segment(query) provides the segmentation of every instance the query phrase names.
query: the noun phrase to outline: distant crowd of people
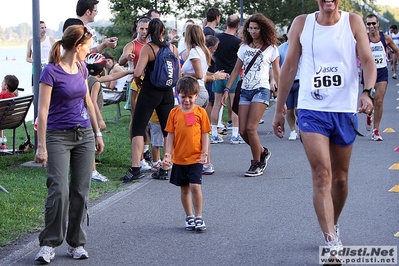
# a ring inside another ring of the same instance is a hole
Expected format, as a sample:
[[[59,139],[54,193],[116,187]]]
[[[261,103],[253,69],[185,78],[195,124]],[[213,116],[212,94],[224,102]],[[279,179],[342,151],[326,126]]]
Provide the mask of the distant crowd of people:
[[[115,35],[98,41],[94,30],[89,25],[97,14],[97,0],[77,0],[77,17],[65,20],[63,37],[57,41],[46,35],[46,23],[40,21],[42,70],[39,83],[37,129],[38,143],[34,160],[46,167],[48,194],[45,205],[45,226],[39,237],[40,249],[34,260],[48,264],[55,258],[55,247],[59,247],[65,238],[69,246],[67,253],[75,259],[85,259],[89,257],[85,249],[86,237],[84,226],[91,180],[105,183],[110,180],[96,170],[95,154],[101,154],[104,148],[102,132],[107,128],[101,113],[104,104],[102,83],[108,89],[121,91],[127,88],[126,108],[132,113],[129,131],[131,146],[131,165],[120,181],[126,183],[144,178],[144,171],[152,170],[152,179],[167,180],[180,187],[181,203],[185,213],[185,230],[203,232],[206,228],[203,216],[202,175],[215,174],[215,167],[211,161],[211,150],[224,141],[227,130],[231,130],[230,144],[248,144],[251,155],[248,169],[243,175],[247,177],[255,177],[263,175],[272,153],[259,138],[258,127],[266,110],[272,101],[276,101],[272,127],[276,137],[285,138],[285,117],[290,130],[288,140],[293,141],[301,139],[312,170],[314,206],[326,247],[332,250],[343,249],[338,221],[348,195],[348,169],[358,125],[356,113],[367,113],[366,129],[372,132],[372,141],[383,141],[379,129],[383,111],[383,102],[388,81],[388,64],[392,61],[393,79],[397,78],[396,67],[399,56],[399,33],[396,25],[391,26],[389,35],[380,31],[378,18],[373,14],[366,16],[366,27],[359,15],[339,10],[339,2],[318,0],[319,11],[298,16],[288,28],[286,35],[279,37],[273,22],[261,13],[250,15],[241,28],[239,15],[226,16],[225,31],[217,30],[222,15],[216,7],[209,8],[205,14],[204,25],[198,25],[192,20],[186,20],[181,38],[177,38],[177,29],[167,32],[159,11],[152,9],[134,24],[132,41],[126,43],[118,60],[104,49],[117,47],[118,39]],[[8,75],[4,78],[0,99],[14,97],[18,82],[16,77]],[[161,87],[152,78],[153,72],[160,71],[166,67],[167,83],[177,85]],[[26,61],[33,63],[31,39],[27,48]],[[228,109],[227,126],[222,125],[223,107]],[[359,98],[358,83],[364,84]],[[0,142],[7,142],[1,131]],[[235,100],[239,109],[232,108]]]

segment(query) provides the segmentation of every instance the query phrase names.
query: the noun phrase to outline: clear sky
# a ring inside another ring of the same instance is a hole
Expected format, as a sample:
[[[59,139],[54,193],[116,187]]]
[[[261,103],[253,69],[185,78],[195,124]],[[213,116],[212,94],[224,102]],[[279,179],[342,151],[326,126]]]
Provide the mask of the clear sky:
[[[5,27],[16,26],[21,23],[25,22],[31,25],[32,23],[32,1],[40,1],[40,19],[46,22],[46,26],[51,29],[57,30],[60,22],[62,22],[71,17],[76,17],[76,6],[77,0],[1,0],[1,7],[2,13],[0,17],[0,26],[4,29]],[[98,7],[99,12],[95,20],[104,19],[109,20],[111,16],[108,5],[108,0],[100,0]],[[399,7],[399,0],[377,0],[377,4]]]
[[[40,2],[40,19],[46,22],[46,27],[57,31],[59,23],[65,21],[67,18],[76,17],[76,6],[77,0],[1,0],[1,7],[2,13],[0,17],[0,25],[3,29],[12,26],[16,26],[21,23],[25,22],[31,25],[32,23],[32,1],[36,1]],[[111,17],[108,6],[108,0],[99,0],[98,9],[98,13],[95,19],[98,20],[103,18],[109,20]]]

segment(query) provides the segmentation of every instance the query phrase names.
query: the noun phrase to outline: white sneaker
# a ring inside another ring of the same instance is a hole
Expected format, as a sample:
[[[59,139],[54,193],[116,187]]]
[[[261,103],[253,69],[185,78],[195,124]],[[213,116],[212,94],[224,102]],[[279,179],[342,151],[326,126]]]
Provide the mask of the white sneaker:
[[[146,171],[151,170],[152,167],[145,161],[145,159],[143,159],[142,161],[141,159],[140,165],[141,169],[139,170],[143,171]]]
[[[393,79],[397,79],[397,74],[395,72],[392,77]]]
[[[158,162],[153,162],[152,165],[151,170],[156,171],[157,171],[161,168],[162,164],[161,160],[156,161]]]
[[[106,179],[108,178],[104,176],[99,173],[97,172],[99,171],[94,170],[92,173],[92,180],[98,182],[106,182],[110,180]]]
[[[67,250],[67,253],[68,255],[74,257],[72,258],[77,260],[82,259],[86,259],[90,256],[88,256],[88,252],[82,247],[84,246],[78,246],[80,247],[73,248],[69,246]]]
[[[7,141],[7,140],[6,136],[2,136],[4,137],[0,137],[0,143],[6,143]]]
[[[293,141],[297,139],[297,134],[295,130],[294,130],[290,132],[290,136],[289,136],[288,140]]]
[[[54,259],[55,255],[55,250],[53,247],[47,246],[41,246],[40,250],[37,254],[35,258],[35,262],[36,261],[43,263],[49,263]]]

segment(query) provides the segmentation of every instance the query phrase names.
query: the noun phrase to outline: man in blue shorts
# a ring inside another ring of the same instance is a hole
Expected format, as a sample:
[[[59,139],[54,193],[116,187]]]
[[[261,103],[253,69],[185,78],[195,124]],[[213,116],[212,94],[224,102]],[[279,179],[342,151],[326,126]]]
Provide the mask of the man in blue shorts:
[[[366,119],[366,128],[369,132],[373,129],[372,137],[371,139],[375,141],[382,141],[383,139],[380,134],[379,130],[380,122],[382,117],[383,111],[383,102],[387,87],[388,79],[387,59],[386,48],[390,47],[395,54],[398,59],[399,54],[399,50],[390,36],[379,31],[379,22],[375,14],[369,14],[366,18],[366,26],[368,30],[368,34],[370,45],[371,50],[374,58],[377,70],[377,77],[375,87],[376,92],[374,102],[374,115],[368,115]]]
[[[280,74],[279,89],[273,124],[274,133],[281,139],[284,135],[284,123],[283,108],[295,78],[298,68],[300,68],[300,88],[298,98],[298,119],[301,139],[312,170],[313,190],[313,202],[320,227],[322,231],[326,247],[339,249],[342,245],[338,227],[338,220],[345,204],[348,192],[348,172],[353,143],[356,137],[355,130],[357,123],[356,112],[368,113],[372,111],[373,105],[372,96],[376,75],[376,67],[368,43],[367,33],[362,23],[362,18],[355,14],[339,10],[339,1],[330,1],[318,0],[319,10],[314,13],[301,15],[295,18],[288,35],[290,43],[286,57]],[[363,67],[366,88],[358,99],[358,79],[356,59],[358,54]]]

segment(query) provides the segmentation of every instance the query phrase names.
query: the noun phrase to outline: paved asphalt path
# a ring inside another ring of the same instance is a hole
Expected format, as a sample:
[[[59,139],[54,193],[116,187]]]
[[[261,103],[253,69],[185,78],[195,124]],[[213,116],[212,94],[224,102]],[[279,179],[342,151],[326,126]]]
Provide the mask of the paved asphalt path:
[[[82,261],[75,261],[66,255],[66,243],[56,249],[56,257],[51,265],[81,265],[88,266],[111,265],[299,265],[318,265],[318,247],[324,243],[314,211],[312,201],[312,188],[310,168],[300,141],[287,141],[288,133],[282,141],[272,134],[271,122],[274,114],[274,105],[264,113],[265,123],[259,126],[260,141],[271,150],[272,156],[264,175],[256,178],[247,178],[243,176],[250,163],[250,150],[246,144],[234,145],[229,144],[229,136],[224,138],[225,142],[211,146],[211,158],[216,170],[214,175],[203,177],[204,210],[203,214],[208,230],[204,233],[187,232],[184,228],[185,217],[180,201],[178,188],[165,181],[151,179],[150,173],[140,182],[123,186],[123,191],[92,203],[89,209],[90,225],[87,229],[88,241],[86,245],[90,258]],[[344,245],[397,245],[399,239],[393,236],[399,229],[398,204],[399,194],[387,191],[399,182],[398,171],[387,169],[392,165],[399,162],[399,153],[393,151],[399,145],[398,133],[381,133],[384,141],[376,142],[370,140],[370,136],[358,137],[354,145],[349,176],[349,196],[340,220],[342,238]],[[0,251],[0,265],[34,265],[34,258],[39,248],[36,233]],[[385,106],[381,129],[392,128],[399,132],[398,87],[394,86],[399,80],[392,80],[390,72],[390,82],[385,99]],[[364,127],[365,116],[361,114],[359,123],[361,131],[365,132]]]

